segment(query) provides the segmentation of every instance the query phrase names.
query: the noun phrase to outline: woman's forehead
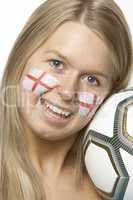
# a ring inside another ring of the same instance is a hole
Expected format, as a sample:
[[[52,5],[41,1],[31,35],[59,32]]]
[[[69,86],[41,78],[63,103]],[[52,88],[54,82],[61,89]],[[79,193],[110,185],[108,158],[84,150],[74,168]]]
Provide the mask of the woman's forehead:
[[[40,58],[44,58],[48,56],[55,56],[61,59],[71,66],[75,67],[83,72],[86,72],[91,70],[95,70],[101,73],[105,71],[105,73],[111,73],[111,68],[109,65],[111,64],[110,59],[109,50],[104,41],[103,41],[93,32],[86,26],[85,25],[73,22],[69,22],[64,24],[58,28],[44,44],[32,55],[31,60],[36,60]]]

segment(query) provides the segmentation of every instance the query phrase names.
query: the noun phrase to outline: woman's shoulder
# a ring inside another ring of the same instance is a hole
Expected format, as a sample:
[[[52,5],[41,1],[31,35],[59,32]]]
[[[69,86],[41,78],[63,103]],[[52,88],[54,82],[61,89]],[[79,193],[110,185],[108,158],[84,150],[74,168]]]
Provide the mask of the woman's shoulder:
[[[80,199],[88,200],[89,199],[98,200],[102,200],[102,198],[101,198],[96,190],[96,189],[93,184],[89,176],[90,175],[86,175],[84,178],[83,183],[81,188],[82,194],[82,198]]]

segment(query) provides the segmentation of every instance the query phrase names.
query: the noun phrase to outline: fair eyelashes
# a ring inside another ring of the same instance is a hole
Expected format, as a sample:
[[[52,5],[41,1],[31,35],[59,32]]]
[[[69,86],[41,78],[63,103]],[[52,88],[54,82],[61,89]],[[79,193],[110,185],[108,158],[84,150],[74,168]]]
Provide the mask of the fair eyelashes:
[[[62,61],[55,59],[52,59],[48,60],[48,61],[51,67],[56,68],[58,70],[62,70],[64,67],[65,63]],[[61,65],[62,65],[62,66],[61,67]]]
[[[46,61],[48,62],[50,66],[56,70],[58,70],[58,73],[60,71],[61,72],[64,68],[66,64],[62,61],[58,59],[50,59]],[[94,86],[99,86],[100,85],[100,81],[98,79],[95,75],[84,75],[86,76],[82,77],[82,83],[84,81],[88,84],[90,84]]]
[[[82,78],[82,81],[88,82],[87,83],[92,85],[95,86],[99,86],[100,83],[99,82],[97,78],[93,75],[88,75],[84,78]]]

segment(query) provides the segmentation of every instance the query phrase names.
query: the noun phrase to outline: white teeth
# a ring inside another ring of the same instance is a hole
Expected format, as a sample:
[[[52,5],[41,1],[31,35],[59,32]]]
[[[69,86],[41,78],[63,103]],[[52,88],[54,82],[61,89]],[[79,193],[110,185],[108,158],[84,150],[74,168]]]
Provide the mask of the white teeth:
[[[46,107],[49,108],[49,106],[50,105],[46,104]]]
[[[72,113],[64,111],[57,107],[52,105],[45,101],[46,107],[49,108],[56,113],[59,114],[65,115],[66,118],[68,116]]]

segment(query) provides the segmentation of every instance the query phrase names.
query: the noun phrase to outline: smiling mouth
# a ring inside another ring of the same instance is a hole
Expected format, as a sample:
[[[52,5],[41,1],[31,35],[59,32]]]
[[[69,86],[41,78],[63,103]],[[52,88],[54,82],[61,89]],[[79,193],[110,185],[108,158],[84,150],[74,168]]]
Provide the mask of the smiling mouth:
[[[46,111],[52,114],[54,117],[62,119],[66,119],[70,118],[73,114],[72,112],[65,111],[59,107],[52,104],[50,104],[52,103],[48,101],[41,97],[40,99],[41,105],[43,105],[45,109],[45,111]]]

